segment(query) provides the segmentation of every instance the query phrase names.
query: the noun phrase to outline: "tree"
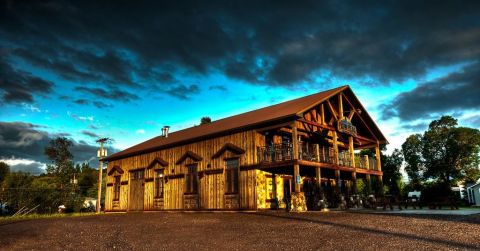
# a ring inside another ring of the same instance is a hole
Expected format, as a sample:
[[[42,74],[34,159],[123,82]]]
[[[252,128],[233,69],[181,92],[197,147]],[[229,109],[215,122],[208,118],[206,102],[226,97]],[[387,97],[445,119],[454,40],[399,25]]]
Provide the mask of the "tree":
[[[207,116],[203,117],[202,116],[200,123],[200,125],[207,124],[212,122],[211,118]]]
[[[68,184],[74,172],[73,161],[73,156],[69,149],[73,145],[72,141],[71,141],[64,137],[58,137],[50,141],[50,146],[46,147],[44,152],[51,161],[53,165],[47,165],[47,173],[57,177],[62,185]]]
[[[384,184],[388,186],[390,193],[398,195],[400,193],[400,189],[398,185],[399,181],[402,176],[400,172],[400,169],[402,165],[403,161],[402,153],[399,149],[395,149],[391,155],[386,155],[383,161],[382,160],[383,165],[382,169],[383,173]]]
[[[9,166],[8,164],[4,162],[0,162],[0,186],[2,182],[3,182],[10,171]]]
[[[420,172],[423,168],[422,163],[422,138],[420,134],[413,134],[415,135],[410,135],[402,145],[402,152],[406,163],[405,170],[410,180],[411,187],[415,190],[421,189],[421,176]]]
[[[479,172],[480,135],[480,131],[476,129],[463,127],[457,127],[457,120],[450,116],[442,116],[440,119],[432,121],[427,129],[422,136],[418,134],[409,136],[402,146],[404,156],[407,163],[406,170],[412,182],[431,180],[442,183],[449,187],[456,181],[473,181],[478,178],[480,171]]]

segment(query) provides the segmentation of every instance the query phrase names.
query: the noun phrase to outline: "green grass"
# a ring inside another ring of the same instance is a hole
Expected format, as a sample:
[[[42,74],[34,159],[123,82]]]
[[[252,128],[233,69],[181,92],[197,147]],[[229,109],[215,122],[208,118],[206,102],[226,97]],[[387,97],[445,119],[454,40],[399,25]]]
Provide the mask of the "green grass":
[[[0,221],[22,220],[29,219],[37,219],[54,218],[75,217],[91,216],[96,214],[93,212],[86,212],[84,213],[65,213],[45,214],[31,214],[20,216],[13,216],[15,217],[9,216],[2,216],[0,217]]]

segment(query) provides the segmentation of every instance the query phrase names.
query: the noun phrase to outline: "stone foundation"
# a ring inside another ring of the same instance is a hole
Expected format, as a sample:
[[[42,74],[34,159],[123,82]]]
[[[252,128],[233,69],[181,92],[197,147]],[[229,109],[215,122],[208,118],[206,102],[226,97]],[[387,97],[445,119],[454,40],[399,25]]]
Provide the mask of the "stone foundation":
[[[225,209],[230,210],[237,210],[240,208],[239,199],[239,195],[237,194],[225,194],[224,197],[225,205]]]
[[[194,210],[198,209],[199,205],[198,204],[198,194],[185,194],[184,197],[184,209],[187,210]]]
[[[305,196],[303,192],[292,192],[291,195],[291,212],[303,212],[307,211],[306,200]]]

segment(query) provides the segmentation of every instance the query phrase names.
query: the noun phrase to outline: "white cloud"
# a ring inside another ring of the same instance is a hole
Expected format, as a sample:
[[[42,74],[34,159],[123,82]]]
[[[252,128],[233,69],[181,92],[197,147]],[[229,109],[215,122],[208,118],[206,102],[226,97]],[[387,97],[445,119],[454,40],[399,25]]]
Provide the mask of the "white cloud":
[[[41,110],[37,107],[30,104],[24,103],[22,103],[24,109],[27,110],[31,111],[32,112],[41,112]]]
[[[137,131],[136,129],[136,134],[145,134],[145,130],[143,129],[138,129]]]
[[[69,111],[67,111],[68,116],[69,116],[76,120],[83,121],[94,121],[94,117],[92,116],[80,116],[76,114],[72,113]]]
[[[36,161],[29,159],[19,159],[12,157],[13,158],[5,159],[0,159],[0,162],[4,162],[8,164],[10,166],[10,170],[14,172],[21,171],[30,173],[34,175],[38,175],[46,172],[46,164],[41,162]]]

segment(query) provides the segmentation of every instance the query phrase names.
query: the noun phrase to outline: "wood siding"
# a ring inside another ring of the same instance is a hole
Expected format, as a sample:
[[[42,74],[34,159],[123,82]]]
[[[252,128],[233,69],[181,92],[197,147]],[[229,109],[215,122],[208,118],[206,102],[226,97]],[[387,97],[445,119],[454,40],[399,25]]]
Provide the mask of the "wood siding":
[[[107,186],[106,193],[106,211],[128,211],[129,191],[131,170],[145,168],[144,201],[144,210],[156,210],[163,209],[167,210],[184,209],[185,175],[187,171],[186,165],[193,163],[198,163],[199,180],[198,185],[198,209],[224,209],[225,201],[225,158],[238,157],[240,166],[248,166],[256,163],[256,147],[264,144],[264,136],[252,130],[214,138],[180,146],[108,162],[108,170],[118,165],[124,172],[121,176],[121,181],[127,184],[122,184],[119,202],[113,201],[113,186]],[[256,198],[255,185],[256,175],[255,170],[241,170],[239,177],[239,187],[240,209],[256,209]],[[160,168],[157,163],[151,168],[146,168],[158,157],[168,162],[168,166],[164,167],[166,179],[164,190],[163,208],[155,207],[154,190],[155,184],[154,180],[155,168]],[[227,150],[221,156],[212,159],[213,155],[223,147],[226,143],[230,143],[246,151],[242,154],[236,154]],[[204,159],[197,162],[187,157],[182,163],[175,164],[189,150]],[[107,184],[113,184],[115,175],[120,175],[116,171],[111,175],[107,176]]]

